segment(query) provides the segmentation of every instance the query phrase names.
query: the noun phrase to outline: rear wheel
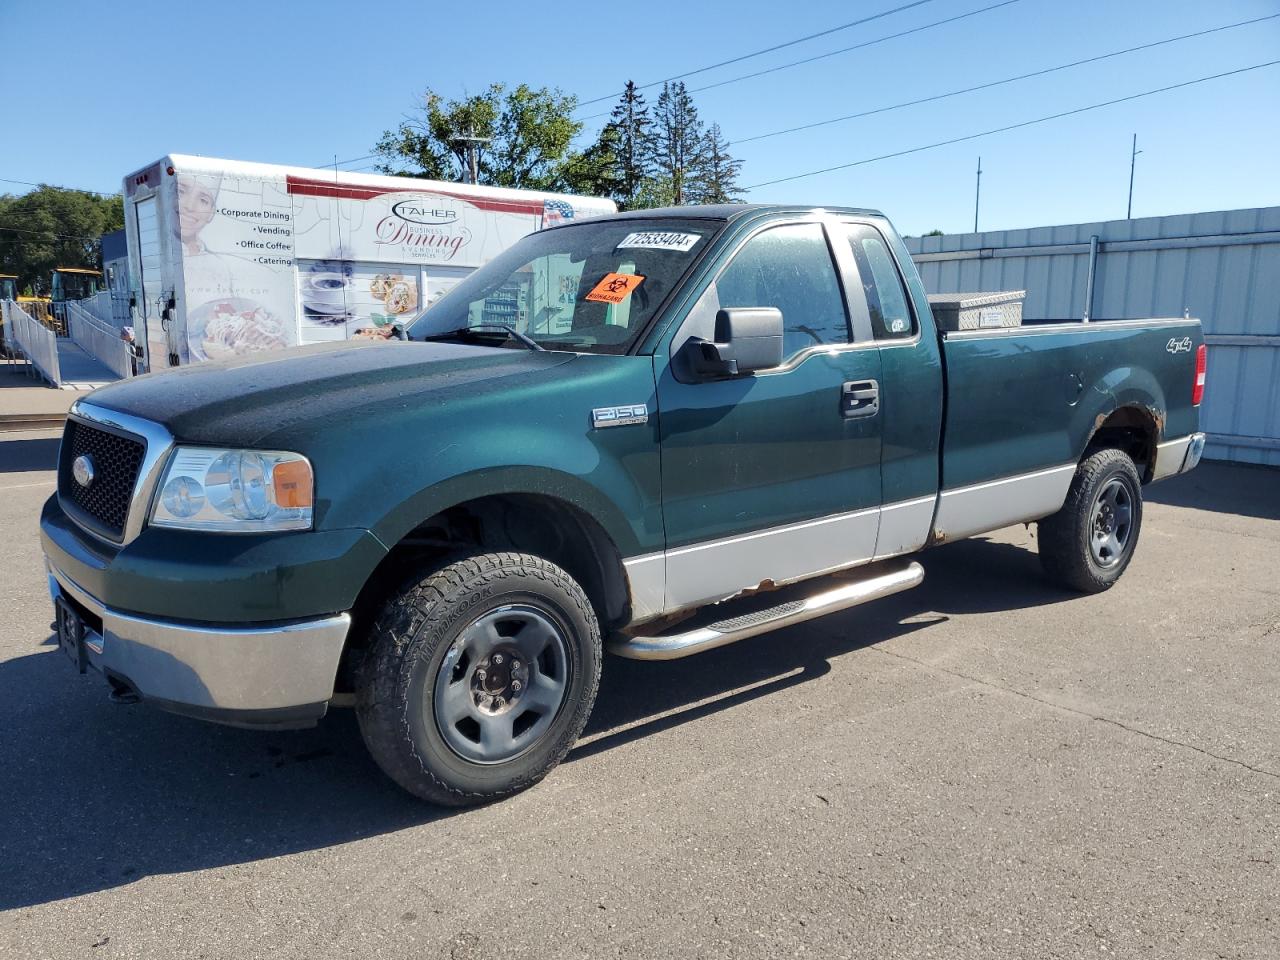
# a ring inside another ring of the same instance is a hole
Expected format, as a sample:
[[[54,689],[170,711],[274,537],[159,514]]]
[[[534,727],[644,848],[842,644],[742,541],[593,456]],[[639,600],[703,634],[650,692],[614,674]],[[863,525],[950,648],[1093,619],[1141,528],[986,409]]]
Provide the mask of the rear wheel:
[[[496,799],[536,783],[564,758],[584,726],[597,694],[602,644],[594,612],[581,587],[561,568],[536,556],[504,553],[481,555],[452,563],[412,583],[389,600],[375,623],[371,644],[357,672],[357,714],[364,739],[376,761],[401,786],[420,797],[440,804],[461,805]]]
[[[1038,525],[1039,552],[1043,569],[1050,578],[1080,592],[1100,592],[1109,588],[1120,578],[1130,561],[1137,543],[1142,517],[1141,483],[1131,457],[1119,450],[1105,449],[1092,453],[1079,465],[1063,507],[1057,513],[1040,521]]]

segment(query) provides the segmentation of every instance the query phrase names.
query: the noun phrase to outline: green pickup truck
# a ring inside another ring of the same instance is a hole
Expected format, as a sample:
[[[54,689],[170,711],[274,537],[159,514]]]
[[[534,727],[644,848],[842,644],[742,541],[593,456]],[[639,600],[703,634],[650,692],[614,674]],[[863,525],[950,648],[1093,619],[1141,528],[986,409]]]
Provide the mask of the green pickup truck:
[[[354,705],[365,740],[381,768],[410,792],[437,803],[466,804],[497,798],[537,782],[565,756],[584,726],[596,695],[603,651],[645,660],[678,658],[919,585],[922,549],[1012,524],[1035,521],[1045,574],[1074,591],[1105,591],[1123,574],[1139,539],[1143,485],[1195,467],[1205,443],[1198,425],[1206,356],[1199,321],[1185,318],[1055,323],[941,333],[906,248],[882,214],[854,209],[737,205],[634,212],[545,229],[524,238],[391,337],[310,346],[141,377],[99,390],[73,407],[60,448],[57,489],[40,517],[60,645],[79,667],[100,670],[116,698],[246,727],[311,725],[332,705]]]

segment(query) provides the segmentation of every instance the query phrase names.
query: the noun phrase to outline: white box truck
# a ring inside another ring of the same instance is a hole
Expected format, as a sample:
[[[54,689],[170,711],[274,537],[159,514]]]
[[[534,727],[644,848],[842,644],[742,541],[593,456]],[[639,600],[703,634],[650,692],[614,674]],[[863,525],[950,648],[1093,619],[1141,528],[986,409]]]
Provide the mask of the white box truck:
[[[123,180],[130,276],[147,370],[305,343],[349,338],[357,329],[382,326],[427,307],[462,278],[532,231],[561,222],[614,212],[617,206],[607,199],[216,159],[172,154],[146,166]],[[516,304],[513,309],[534,310],[537,304]]]

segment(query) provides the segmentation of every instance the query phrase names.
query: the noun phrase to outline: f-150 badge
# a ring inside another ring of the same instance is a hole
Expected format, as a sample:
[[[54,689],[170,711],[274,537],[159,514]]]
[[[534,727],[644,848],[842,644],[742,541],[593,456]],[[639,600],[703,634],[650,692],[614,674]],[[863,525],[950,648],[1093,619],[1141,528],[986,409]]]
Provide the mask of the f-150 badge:
[[[596,408],[592,411],[592,426],[598,429],[602,428],[647,423],[648,419],[648,409],[646,404],[632,404],[619,406]]]

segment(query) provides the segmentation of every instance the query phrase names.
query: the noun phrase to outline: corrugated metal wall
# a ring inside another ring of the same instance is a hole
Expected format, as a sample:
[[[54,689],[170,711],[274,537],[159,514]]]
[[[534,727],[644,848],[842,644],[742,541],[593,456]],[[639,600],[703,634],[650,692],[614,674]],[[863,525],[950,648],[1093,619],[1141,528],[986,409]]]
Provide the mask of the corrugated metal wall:
[[[1026,289],[1025,319],[1082,318],[1086,310],[1091,238],[1099,238],[1090,316],[1096,319],[1191,315],[1201,317],[1209,347],[1208,383],[1201,427],[1210,434],[1206,457],[1280,466],[1280,206],[1162,217],[936,237],[911,238],[906,241],[929,292],[963,292]]]

